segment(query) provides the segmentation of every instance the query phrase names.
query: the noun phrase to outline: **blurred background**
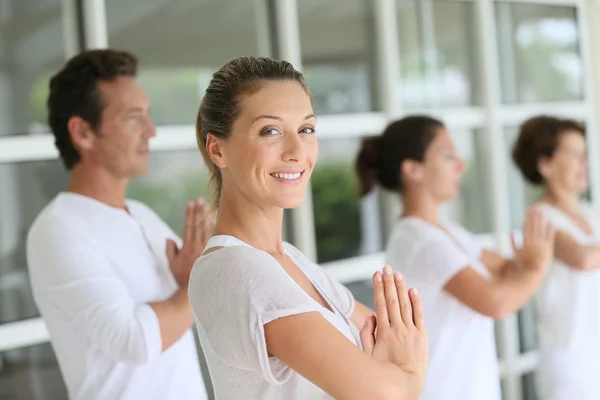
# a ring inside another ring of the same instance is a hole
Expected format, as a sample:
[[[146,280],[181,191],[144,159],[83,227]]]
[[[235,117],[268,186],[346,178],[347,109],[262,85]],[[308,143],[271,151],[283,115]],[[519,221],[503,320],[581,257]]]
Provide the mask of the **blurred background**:
[[[140,80],[151,100],[158,135],[152,144],[151,172],[132,183],[129,196],[147,203],[178,232],[182,231],[185,202],[207,193],[207,175],[194,139],[195,114],[212,73],[231,58],[242,55],[267,56],[289,60],[306,74],[319,120],[320,160],[313,174],[311,190],[303,207],[285,214],[285,238],[321,264],[352,290],[359,300],[371,304],[370,275],[383,264],[383,250],[391,224],[400,210],[397,197],[378,191],[359,201],[352,164],[362,136],[380,133],[389,121],[411,113],[426,113],[445,120],[468,167],[459,198],[446,208],[446,215],[479,235],[482,242],[504,253],[509,249],[509,233],[520,226],[525,207],[537,194],[523,183],[508,156],[519,124],[528,117],[541,112],[575,118],[587,124],[590,161],[590,199],[598,205],[600,185],[598,170],[597,110],[595,101],[600,93],[600,28],[600,2],[589,0],[10,0],[0,0],[0,399],[66,399],[66,393],[47,335],[30,293],[25,256],[25,235],[36,214],[65,186],[67,176],[57,156],[46,122],[45,102],[49,77],[71,56],[83,49],[109,47],[131,51],[141,59]],[[504,400],[534,400],[533,373],[537,362],[535,316],[529,307],[497,323],[497,341]]]

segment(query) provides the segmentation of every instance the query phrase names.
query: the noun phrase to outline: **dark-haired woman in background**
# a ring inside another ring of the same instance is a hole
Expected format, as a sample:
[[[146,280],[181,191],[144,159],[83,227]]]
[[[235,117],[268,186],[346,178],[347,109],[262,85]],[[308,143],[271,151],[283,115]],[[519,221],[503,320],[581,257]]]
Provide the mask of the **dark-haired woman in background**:
[[[382,135],[365,139],[355,166],[361,182],[361,195],[365,195],[377,184],[402,196],[404,213],[395,225],[387,246],[387,262],[419,287],[424,309],[428,317],[426,324],[429,336],[430,358],[422,400],[495,400],[501,397],[500,384],[494,336],[494,319],[499,319],[521,308],[535,293],[552,258],[554,230],[544,223],[542,213],[533,209],[529,211],[524,226],[524,243],[522,248],[515,250],[516,260],[508,260],[494,252],[481,247],[474,236],[459,225],[441,220],[439,211],[442,204],[457,196],[465,166],[457,153],[450,136],[441,122],[425,116],[411,116],[390,124]]]
[[[544,212],[547,218],[557,229],[555,244],[555,259],[536,298],[537,321],[540,344],[540,360],[537,377],[538,395],[542,400],[595,400],[600,398],[600,387],[597,382],[600,376],[600,213],[580,198],[587,188],[587,165],[584,127],[574,121],[546,116],[538,116],[527,121],[520,127],[520,133],[513,150],[513,159],[527,182],[543,186],[543,194],[536,206]]]

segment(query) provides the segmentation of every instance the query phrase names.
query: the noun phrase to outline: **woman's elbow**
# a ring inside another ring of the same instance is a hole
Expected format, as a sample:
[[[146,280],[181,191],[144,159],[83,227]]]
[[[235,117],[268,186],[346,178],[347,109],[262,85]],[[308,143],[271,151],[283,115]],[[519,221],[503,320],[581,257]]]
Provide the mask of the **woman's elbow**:
[[[499,297],[491,300],[482,306],[479,312],[484,315],[490,317],[495,320],[501,320],[505,318],[514,312],[513,308],[508,303],[505,298]]]

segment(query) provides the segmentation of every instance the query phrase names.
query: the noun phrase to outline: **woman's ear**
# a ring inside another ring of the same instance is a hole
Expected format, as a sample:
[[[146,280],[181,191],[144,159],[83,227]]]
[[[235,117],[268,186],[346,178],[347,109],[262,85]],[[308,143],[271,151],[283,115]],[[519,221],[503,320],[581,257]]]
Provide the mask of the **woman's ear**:
[[[538,160],[537,167],[538,171],[544,180],[546,180],[549,175],[550,175],[552,166],[551,165],[551,160],[550,158],[545,156],[541,156]]]
[[[223,140],[210,133],[207,135],[206,146],[207,153],[212,161],[218,168],[222,169],[227,167],[226,155],[224,150]]]
[[[424,175],[424,169],[422,163],[414,160],[404,160],[401,164],[400,172],[401,174],[401,178],[403,182],[422,182]]]

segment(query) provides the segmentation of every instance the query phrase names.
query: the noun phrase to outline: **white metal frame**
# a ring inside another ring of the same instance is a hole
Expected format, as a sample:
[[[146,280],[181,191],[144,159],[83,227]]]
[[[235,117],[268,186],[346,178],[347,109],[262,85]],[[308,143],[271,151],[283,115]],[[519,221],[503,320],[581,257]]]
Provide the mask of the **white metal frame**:
[[[503,127],[516,126],[529,116],[542,112],[568,116],[587,121],[589,128],[588,140],[593,202],[600,205],[599,147],[597,129],[600,123],[600,113],[595,112],[600,92],[600,81],[595,71],[600,65],[600,2],[593,0],[501,0],[507,2],[576,7],[577,11],[581,53],[586,71],[585,98],[580,101],[508,105],[502,105],[500,67],[495,25],[497,21],[493,0],[448,0],[471,2],[475,6],[479,39],[478,48],[483,104],[477,107],[405,109],[398,94],[401,86],[400,53],[398,48],[396,0],[374,0],[378,77],[381,111],[349,115],[319,116],[319,138],[334,139],[349,139],[380,132],[389,121],[400,117],[409,112],[425,112],[443,119],[451,129],[463,130],[482,129],[491,149],[505,149]],[[521,400],[521,376],[533,370],[539,361],[536,351],[519,354],[517,321],[514,315],[501,322],[500,336],[501,346],[501,373],[504,379],[505,399]],[[509,203],[507,198],[506,161],[501,153],[492,150],[488,168],[493,210],[494,232],[480,237],[486,245],[505,253],[511,251],[507,239],[511,230]],[[40,160],[57,159],[57,154],[50,133],[0,138],[0,164]],[[275,0],[279,55],[301,69],[302,61],[299,34],[297,0]],[[48,334],[42,319],[35,319],[0,325],[0,351],[8,350],[48,342]],[[344,283],[369,279],[372,273],[384,264],[384,253],[376,253],[325,264],[333,276]],[[102,48],[108,46],[108,39],[104,0],[83,0],[83,11],[85,43],[86,48]],[[293,239],[296,245],[312,259],[316,259],[316,248],[311,193],[309,189],[304,205],[292,213]],[[195,149],[194,126],[158,126],[158,134],[152,145],[154,151],[165,151]],[[66,56],[70,58],[76,51],[76,15],[75,0],[62,0],[63,8]],[[385,214],[392,215],[397,206],[396,199],[386,197],[383,201]]]

